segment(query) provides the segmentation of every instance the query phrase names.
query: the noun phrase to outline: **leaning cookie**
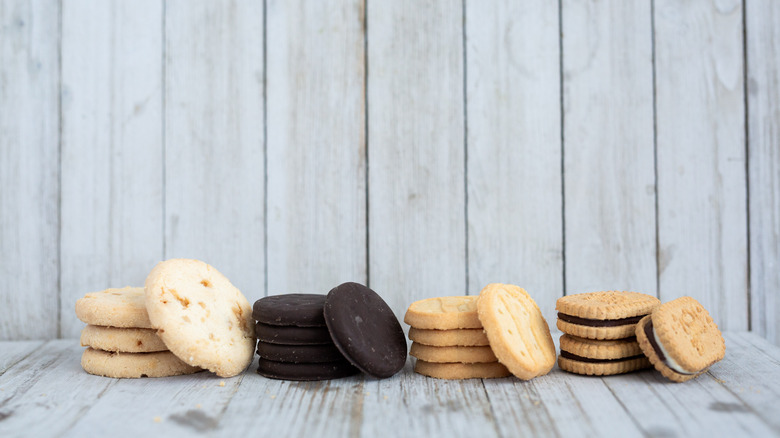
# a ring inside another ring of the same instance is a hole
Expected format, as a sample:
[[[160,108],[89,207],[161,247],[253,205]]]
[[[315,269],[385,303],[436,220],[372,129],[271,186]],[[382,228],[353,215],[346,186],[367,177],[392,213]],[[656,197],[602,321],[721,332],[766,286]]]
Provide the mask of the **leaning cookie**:
[[[603,340],[608,339],[620,339],[634,336],[634,330],[637,323],[641,318],[650,313],[660,304],[659,300],[652,296],[636,292],[608,291],[601,291],[569,295],[558,299],[556,305],[558,313],[557,327],[565,333],[583,338]]]
[[[651,315],[642,319],[637,325],[635,333],[641,349],[656,369],[673,382],[685,382],[705,372],[713,364],[721,360],[725,355],[725,342],[717,326],[705,308],[697,301],[690,297],[682,297],[659,306]]]

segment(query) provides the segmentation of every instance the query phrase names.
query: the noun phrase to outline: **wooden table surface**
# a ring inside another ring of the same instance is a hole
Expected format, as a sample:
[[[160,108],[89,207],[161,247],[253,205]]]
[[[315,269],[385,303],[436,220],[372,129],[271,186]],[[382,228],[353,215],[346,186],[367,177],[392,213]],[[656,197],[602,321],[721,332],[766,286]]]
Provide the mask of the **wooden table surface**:
[[[563,372],[556,367],[548,375],[526,382],[513,378],[455,381],[433,379],[412,373],[412,359],[401,372],[389,379],[377,380],[359,376],[323,382],[298,382],[267,379],[255,373],[256,363],[240,376],[223,379],[206,372],[188,376],[151,379],[109,379],[86,374],[80,367],[81,348],[76,340],[0,342],[0,436],[139,436],[143,434],[233,436],[321,437],[326,436],[665,436],[780,436],[780,349],[752,333],[726,333],[727,357],[698,378],[683,384],[670,383],[654,370],[604,378],[584,377]]]

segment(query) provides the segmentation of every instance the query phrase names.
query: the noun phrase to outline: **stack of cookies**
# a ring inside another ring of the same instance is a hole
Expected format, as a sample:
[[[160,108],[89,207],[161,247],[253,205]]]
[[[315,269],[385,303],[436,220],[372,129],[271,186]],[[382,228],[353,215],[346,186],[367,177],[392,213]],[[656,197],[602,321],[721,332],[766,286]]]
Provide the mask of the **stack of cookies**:
[[[602,291],[565,296],[557,300],[556,309],[558,313],[557,327],[564,332],[560,339],[560,356],[557,363],[562,370],[583,375],[614,375],[633,371],[650,367],[650,363],[643,353],[635,336],[635,330],[638,322],[661,304],[656,297],[636,292]]]

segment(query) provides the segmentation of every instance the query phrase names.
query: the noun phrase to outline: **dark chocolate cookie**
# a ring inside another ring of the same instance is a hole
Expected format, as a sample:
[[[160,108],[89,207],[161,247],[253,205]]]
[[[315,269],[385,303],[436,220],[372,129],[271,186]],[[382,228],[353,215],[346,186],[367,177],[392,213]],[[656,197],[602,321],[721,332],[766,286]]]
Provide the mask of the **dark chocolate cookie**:
[[[261,342],[258,342],[257,349],[257,353],[261,358],[278,362],[305,363],[314,363],[329,362],[345,360],[343,356],[333,343],[322,345],[284,345]]]
[[[277,344],[294,345],[311,345],[332,344],[332,340],[329,332],[326,327],[308,327],[286,326],[277,326],[260,323],[257,322],[255,332],[257,337],[260,341]]]
[[[365,373],[378,378],[390,377],[403,368],[407,357],[407,346],[405,336],[398,320],[388,305],[377,293],[365,286],[355,283],[345,283],[334,288],[328,293],[324,309],[325,320],[334,342],[343,355],[354,365]]]
[[[325,327],[323,308],[326,296],[317,294],[285,294],[265,297],[256,301],[253,307],[253,318],[261,323],[282,326],[317,327]]]
[[[276,379],[306,381],[334,379],[354,375],[360,371],[345,360],[321,363],[291,363],[277,362],[260,358],[257,373],[266,377]]]

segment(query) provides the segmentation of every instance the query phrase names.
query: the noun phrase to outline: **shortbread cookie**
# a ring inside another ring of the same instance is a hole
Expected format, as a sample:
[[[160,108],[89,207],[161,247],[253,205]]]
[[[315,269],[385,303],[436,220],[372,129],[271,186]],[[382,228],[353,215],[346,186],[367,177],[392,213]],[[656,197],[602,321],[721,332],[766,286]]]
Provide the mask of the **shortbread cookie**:
[[[525,290],[517,286],[494,283],[486,286],[479,295],[478,306],[479,319],[483,325],[493,351],[501,364],[505,365],[518,378],[525,380],[548,373],[555,363],[556,352],[549,328],[536,303]]]
[[[170,351],[190,365],[207,369],[222,377],[231,377],[240,373],[251,363],[255,348],[254,328],[255,322],[252,317],[252,308],[244,296],[229,280],[213,267],[201,261],[185,259],[173,259],[158,263],[146,279],[145,302],[151,323]]]
[[[167,351],[168,349],[153,329],[104,327],[100,326],[88,325],[82,330],[80,340],[82,346],[87,346],[99,350],[115,352],[140,353]]]
[[[324,308],[324,314],[327,327],[336,346],[353,365],[365,373],[378,378],[390,377],[403,368],[407,357],[407,348],[406,339],[399,322],[391,309],[377,293],[365,286],[352,282],[342,284],[334,288],[328,293]]]
[[[266,377],[276,379],[306,381],[323,380],[341,378],[357,374],[361,372],[347,361],[343,360],[333,362],[317,363],[293,363],[277,362],[260,358],[257,373]]]
[[[682,297],[661,305],[650,315],[642,319],[636,327],[636,334],[640,347],[656,369],[669,379],[676,382],[684,382],[704,373],[711,366],[725,357],[725,342],[720,331],[706,309],[697,301],[690,297]]]
[[[145,305],[144,287],[126,287],[109,289],[99,292],[88,293],[76,302],[75,311],[78,318],[88,324],[102,326],[140,328],[152,328]]]
[[[618,340],[607,340],[603,341],[580,338],[565,334],[560,337],[560,354],[558,362],[560,368],[573,373],[587,375],[611,375],[624,373],[650,367],[650,363],[642,352],[635,338],[630,338]]]
[[[326,327],[308,327],[286,326],[277,326],[260,323],[256,323],[255,332],[259,341],[277,344],[298,345],[332,344],[333,342]]]
[[[652,296],[636,292],[608,291],[601,291],[569,295],[558,299],[556,305],[558,313],[557,327],[565,333],[584,338],[603,340],[610,339],[619,339],[634,336],[634,331],[636,324],[641,318],[650,313],[660,304],[659,300]]]
[[[87,347],[82,356],[81,365],[86,372],[94,375],[117,378],[164,377],[195,373],[203,370],[202,369],[188,365],[168,351],[149,353],[134,353],[108,352]]]
[[[414,327],[410,327],[408,336],[410,340],[421,344],[435,346],[486,346],[490,344],[483,329],[462,329],[440,330],[419,329]]]
[[[326,296],[319,294],[284,294],[261,298],[254,303],[253,310],[253,317],[259,322],[266,324],[282,326],[315,327],[326,327],[323,312]]]
[[[285,345],[261,342],[258,342],[257,353],[261,358],[278,362],[307,363],[315,363],[341,361],[346,360],[333,343],[321,345]]]
[[[412,303],[405,314],[404,322],[417,329],[436,329],[443,330],[471,328],[469,329],[482,328],[477,312],[477,296],[452,296],[425,299]]]
[[[489,346],[473,346],[469,347],[463,346],[443,346],[439,347],[426,345],[413,342],[409,354],[410,355],[427,362],[446,363],[458,362],[465,363],[481,363],[496,362],[497,358]]]
[[[495,378],[507,377],[511,375],[510,371],[503,365],[498,362],[465,364],[466,363],[434,363],[421,360],[417,360],[414,367],[415,372],[426,376],[443,379],[450,379]]]

